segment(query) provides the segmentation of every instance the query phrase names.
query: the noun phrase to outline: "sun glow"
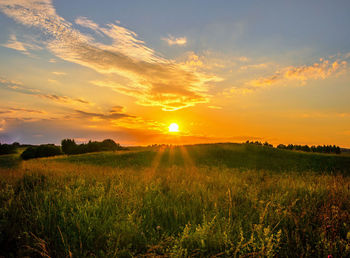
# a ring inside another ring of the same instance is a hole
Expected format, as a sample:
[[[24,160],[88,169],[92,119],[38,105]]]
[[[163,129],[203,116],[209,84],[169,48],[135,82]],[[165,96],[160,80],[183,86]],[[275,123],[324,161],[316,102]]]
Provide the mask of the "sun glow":
[[[169,130],[169,132],[179,132],[179,128],[178,124],[174,123],[171,123],[168,128]]]

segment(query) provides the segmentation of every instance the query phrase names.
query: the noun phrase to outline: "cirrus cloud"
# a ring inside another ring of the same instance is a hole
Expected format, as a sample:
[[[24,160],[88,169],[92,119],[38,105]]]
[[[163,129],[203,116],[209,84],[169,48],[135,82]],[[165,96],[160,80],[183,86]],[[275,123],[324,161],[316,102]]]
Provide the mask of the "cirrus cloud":
[[[172,60],[168,60],[157,55],[154,50],[146,46],[142,40],[138,39],[136,33],[128,29],[115,24],[108,24],[103,28],[86,18],[81,17],[76,20],[77,24],[87,27],[111,40],[112,44],[108,45],[98,42],[92,36],[84,34],[74,28],[72,24],[57,14],[50,0],[0,0],[0,9],[7,15],[23,25],[40,28],[49,38],[47,48],[62,59],[88,67],[102,74],[117,74],[127,78],[128,82],[124,83],[122,87],[113,87],[118,92],[135,97],[140,105],[160,106],[164,110],[175,110],[196,105],[194,104],[208,102],[207,87],[208,82],[216,80],[215,76],[205,74],[179,64]]]
[[[320,62],[316,62],[312,65],[296,66],[290,66],[276,72],[273,75],[252,80],[246,84],[253,87],[265,87],[277,84],[283,82],[285,82],[293,80],[301,82],[302,85],[305,85],[306,81],[312,79],[325,79],[331,76],[341,72],[347,67],[347,62],[344,60],[337,60],[333,61],[321,59]]]
[[[185,37],[179,37],[177,38],[171,35],[167,35],[169,36],[167,37],[160,38],[164,41],[170,46],[176,45],[181,46],[185,46],[187,43],[187,38]]]

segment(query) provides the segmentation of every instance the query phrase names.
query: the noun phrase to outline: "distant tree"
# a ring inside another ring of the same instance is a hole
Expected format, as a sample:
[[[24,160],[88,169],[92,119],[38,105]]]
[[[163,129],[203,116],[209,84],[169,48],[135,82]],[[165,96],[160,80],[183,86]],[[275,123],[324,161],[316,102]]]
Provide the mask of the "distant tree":
[[[341,149],[339,146],[333,145],[325,145],[321,146],[321,145],[316,146],[312,145],[310,148],[308,145],[295,145],[289,144],[288,146],[282,145],[284,144],[279,144],[276,148],[283,149],[296,150],[308,152],[327,153],[341,154]]]
[[[116,143],[111,139],[106,139],[101,142],[95,141],[91,141],[91,140],[86,144],[81,144],[77,145],[74,140],[68,139],[63,139],[61,143],[62,147],[62,151],[66,154],[70,155],[73,154],[80,154],[93,152],[106,151],[111,151],[120,150],[125,149],[119,145],[121,144]]]
[[[301,150],[306,152],[310,152],[310,147],[307,145],[303,145],[305,146],[301,146]]]
[[[14,142],[11,144],[17,148],[20,147],[20,143],[17,142]]]
[[[17,152],[17,146],[12,144],[1,144],[0,142],[0,155],[13,154]]]
[[[277,147],[277,148],[282,149],[286,149],[287,147],[287,146],[283,144],[279,144]]]
[[[86,152],[95,152],[102,151],[101,145],[102,144],[96,141],[92,142],[93,141],[89,141],[86,147]]]
[[[21,157],[24,161],[25,160],[36,158],[36,148],[38,147],[34,147],[33,146],[29,147],[22,152]]]
[[[77,150],[77,145],[74,140],[70,139],[63,139],[61,142],[62,151],[66,154],[75,154],[75,153]]]
[[[46,145],[41,145],[37,147],[36,154],[37,157],[47,157],[54,156],[62,154],[61,148],[58,146],[53,145],[55,144],[44,144]]]
[[[49,157],[54,156],[62,154],[61,148],[52,144],[43,144],[45,145],[35,146],[31,146],[26,149],[21,155],[21,157],[23,160],[34,159],[32,158]]]
[[[274,146],[270,144],[266,141],[263,145],[267,147],[272,147]]]
[[[111,139],[106,139],[102,141],[102,149],[105,150],[116,150],[121,149],[121,148],[120,144],[114,143],[116,142]]]

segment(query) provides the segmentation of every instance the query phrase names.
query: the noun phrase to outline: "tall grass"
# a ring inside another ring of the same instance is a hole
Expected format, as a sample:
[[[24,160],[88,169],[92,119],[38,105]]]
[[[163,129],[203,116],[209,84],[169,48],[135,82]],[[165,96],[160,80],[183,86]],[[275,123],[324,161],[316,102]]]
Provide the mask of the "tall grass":
[[[193,150],[176,150],[164,149],[157,152],[145,163],[127,166],[101,166],[99,158],[104,159],[104,155],[120,155],[111,153],[101,154],[88,162],[64,161],[54,158],[22,162],[17,168],[0,169],[0,255],[10,256],[81,257],[89,256],[108,257],[155,256],[159,255],[180,257],[195,256],[216,256],[220,257],[245,256],[307,256],[312,257],[332,255],[336,257],[350,256],[350,178],[345,174],[335,174],[306,171],[290,171],[241,168],[233,168],[228,166],[199,164]],[[79,159],[76,155],[66,159]],[[93,157],[89,154],[80,158]]]

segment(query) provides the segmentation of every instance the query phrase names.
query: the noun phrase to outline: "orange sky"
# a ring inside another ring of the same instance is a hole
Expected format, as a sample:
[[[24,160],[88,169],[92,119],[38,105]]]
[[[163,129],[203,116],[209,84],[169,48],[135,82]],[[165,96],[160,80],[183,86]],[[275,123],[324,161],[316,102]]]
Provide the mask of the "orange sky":
[[[0,24],[3,29],[0,33],[0,142],[43,143],[59,143],[62,138],[74,138],[78,141],[99,140],[110,138],[125,145],[144,145],[156,143],[171,143],[180,144],[212,142],[242,142],[248,140],[267,141],[275,145],[280,143],[307,144],[333,144],[350,148],[350,91],[349,82],[350,37],[347,29],[350,21],[346,11],[347,3],[342,1],[329,7],[326,3],[321,3],[319,12],[327,14],[318,16],[313,13],[313,6],[307,2],[301,12],[299,4],[291,4],[289,11],[279,5],[267,5],[265,12],[272,11],[271,15],[260,15],[260,9],[250,4],[227,3],[227,7],[208,2],[200,7],[190,0],[187,5],[180,2],[171,7],[156,4],[148,9],[132,3],[91,3],[43,0],[0,0]],[[179,124],[179,133],[170,133],[167,127],[172,123]],[[129,15],[124,16],[123,10],[129,10]],[[80,5],[81,9],[74,8],[70,5]],[[337,23],[338,18],[342,18],[342,23]],[[185,12],[188,8],[196,12]]]

